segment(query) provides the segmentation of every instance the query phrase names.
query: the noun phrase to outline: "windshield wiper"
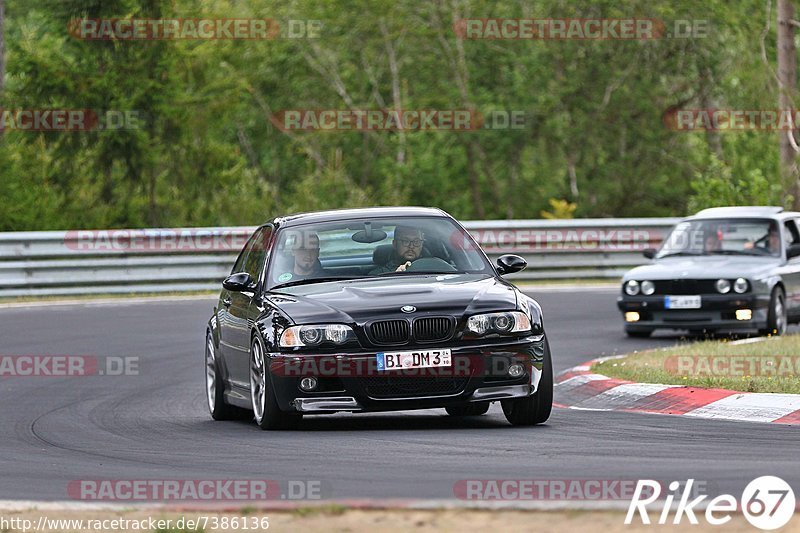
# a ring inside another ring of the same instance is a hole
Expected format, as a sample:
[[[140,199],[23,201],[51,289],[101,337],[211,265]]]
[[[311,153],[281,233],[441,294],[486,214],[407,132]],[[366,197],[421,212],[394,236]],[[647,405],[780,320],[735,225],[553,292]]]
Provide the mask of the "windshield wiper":
[[[341,276],[337,277],[325,277],[311,278],[291,281],[273,286],[270,290],[275,290],[295,286],[317,283],[359,279],[361,278],[358,276]]]
[[[673,256],[695,256],[704,255],[703,252],[695,251],[688,251],[684,250],[684,251],[673,252],[658,256],[658,258],[661,258]]]
[[[738,255],[755,256],[759,256],[763,254],[758,253],[754,253],[741,250],[716,250],[714,251],[707,252],[708,255]]]

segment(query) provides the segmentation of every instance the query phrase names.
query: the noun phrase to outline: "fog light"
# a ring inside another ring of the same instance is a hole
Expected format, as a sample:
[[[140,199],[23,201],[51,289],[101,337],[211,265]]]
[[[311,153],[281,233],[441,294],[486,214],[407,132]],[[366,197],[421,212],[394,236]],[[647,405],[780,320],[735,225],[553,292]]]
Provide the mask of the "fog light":
[[[626,312],[625,315],[625,321],[628,322],[636,322],[640,320],[640,316],[638,312]]]
[[[313,377],[306,377],[301,379],[300,384],[300,388],[304,391],[308,392],[313,391],[318,387],[318,382],[317,378]]]
[[[524,373],[524,368],[522,365],[518,364],[514,364],[510,366],[508,370],[508,374],[510,377],[517,378],[523,375]]]
[[[751,320],[752,318],[752,310],[748,309],[739,309],[741,310],[736,310],[735,315],[737,320]]]

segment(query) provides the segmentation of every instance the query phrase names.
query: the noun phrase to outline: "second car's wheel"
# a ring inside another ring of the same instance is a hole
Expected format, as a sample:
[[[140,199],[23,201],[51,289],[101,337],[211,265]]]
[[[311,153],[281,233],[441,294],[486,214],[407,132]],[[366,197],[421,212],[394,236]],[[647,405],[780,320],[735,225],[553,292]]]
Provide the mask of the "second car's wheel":
[[[542,373],[537,392],[531,396],[514,400],[503,400],[501,404],[507,420],[513,425],[523,426],[540,424],[546,421],[551,414],[553,397],[553,377],[551,357],[549,343],[545,337],[544,355]]]
[[[465,416],[477,416],[485,414],[488,410],[491,402],[471,402],[464,404],[460,404],[446,407],[445,409],[448,414],[452,416],[462,417]]]
[[[207,332],[205,355],[206,393],[207,402],[210,414],[214,420],[226,420],[241,419],[248,411],[227,404],[224,398],[224,385],[216,356],[217,352],[212,333],[209,329]]]
[[[626,328],[626,332],[627,336],[634,338],[647,338],[651,336],[653,330],[632,329]]]
[[[774,335],[778,336],[786,333],[787,325],[787,314],[785,302],[785,294],[783,289],[779,286],[774,288],[771,295],[768,313],[768,317],[767,328],[760,331],[761,335]]]
[[[263,344],[259,337],[255,336],[251,345],[250,356],[250,376],[251,398],[255,420],[259,427],[264,430],[290,429],[296,427],[302,418],[302,414],[288,413],[280,410],[271,386],[271,380],[267,366]]]

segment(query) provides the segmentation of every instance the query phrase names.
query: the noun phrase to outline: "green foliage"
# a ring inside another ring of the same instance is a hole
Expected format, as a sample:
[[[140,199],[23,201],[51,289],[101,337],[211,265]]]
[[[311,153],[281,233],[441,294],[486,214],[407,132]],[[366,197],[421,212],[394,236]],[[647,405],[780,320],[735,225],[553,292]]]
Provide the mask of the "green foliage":
[[[792,200],[791,196],[784,196],[780,183],[767,179],[760,168],[754,168],[741,175],[735,175],[730,166],[712,157],[710,164],[704,172],[698,174],[691,184],[693,194],[689,203],[690,212],[698,211],[705,208],[732,205],[773,205],[790,207]]]
[[[742,1],[676,2],[523,0],[433,2],[364,0],[349,3],[260,0],[29,0],[7,4],[7,75],[3,109],[57,108],[137,111],[141,120],[136,129],[60,133],[7,131],[0,140],[0,230],[252,224],[292,211],[373,205],[436,205],[461,218],[536,218],[544,211],[559,216],[678,216],[708,203],[789,203],[779,192],[776,135],[766,132],[714,134],[675,132],[664,126],[662,115],[674,108],[774,109],[778,100],[773,79],[758,50],[767,12]],[[323,21],[322,35],[318,39],[125,41],[83,41],[68,35],[69,20],[83,18],[267,18]],[[637,40],[458,40],[452,27],[455,19],[494,17],[537,18],[657,18],[671,30],[676,20],[708,20],[708,37]],[[522,112],[526,119],[522,129],[481,129],[473,132],[357,131],[281,132],[269,118],[280,109],[474,109],[490,119],[492,112]],[[774,66],[774,25],[764,40],[769,60]],[[561,198],[568,212],[547,202]]]

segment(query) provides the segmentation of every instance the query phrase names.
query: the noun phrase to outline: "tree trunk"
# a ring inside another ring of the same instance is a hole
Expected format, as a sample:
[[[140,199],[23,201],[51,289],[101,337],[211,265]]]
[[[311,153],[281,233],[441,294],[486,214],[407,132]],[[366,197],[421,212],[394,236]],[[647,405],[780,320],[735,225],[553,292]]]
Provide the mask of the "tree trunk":
[[[777,0],[777,51],[779,90],[779,109],[792,113],[797,80],[796,49],[794,41],[794,8],[790,0]],[[794,125],[795,130],[780,133],[779,140],[781,167],[784,190],[793,194],[794,198],[794,209],[800,208],[800,181],[798,181],[798,168],[796,158],[797,154],[793,146],[792,137],[798,125]]]
[[[4,89],[5,65],[5,51],[4,28],[5,17],[4,8],[4,0],[0,0],[0,107],[4,106],[2,98]]]

